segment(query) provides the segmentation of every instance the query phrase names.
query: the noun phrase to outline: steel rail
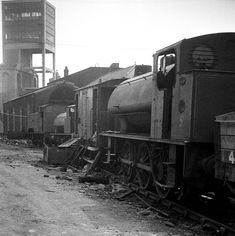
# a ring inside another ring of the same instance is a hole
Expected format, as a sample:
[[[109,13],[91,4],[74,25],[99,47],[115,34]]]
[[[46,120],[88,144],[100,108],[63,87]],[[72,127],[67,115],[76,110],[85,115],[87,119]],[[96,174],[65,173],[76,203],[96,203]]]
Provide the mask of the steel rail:
[[[201,214],[201,213],[196,212],[182,205],[171,200],[165,199],[160,198],[158,195],[150,191],[141,189],[136,185],[132,183],[127,185],[129,186],[128,187],[135,192],[135,194],[141,195],[138,198],[141,196],[147,197],[168,208],[184,216],[201,224],[207,224],[211,226],[215,231],[217,236],[234,236],[235,234],[235,229],[234,229],[227,225],[218,221]],[[154,210],[157,207],[151,206]],[[147,206],[151,205],[152,204],[148,203]]]

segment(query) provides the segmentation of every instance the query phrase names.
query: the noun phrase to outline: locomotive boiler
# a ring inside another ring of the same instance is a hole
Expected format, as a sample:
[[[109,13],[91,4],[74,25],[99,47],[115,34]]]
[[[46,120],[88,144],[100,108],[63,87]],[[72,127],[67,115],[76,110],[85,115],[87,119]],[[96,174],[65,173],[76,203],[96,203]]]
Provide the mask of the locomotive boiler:
[[[108,106],[108,110],[112,113],[118,118],[121,132],[135,132],[137,131],[143,133],[149,133],[150,131],[151,99],[152,99],[151,95],[152,79],[152,72],[150,72],[145,74],[123,82],[115,89],[111,96],[109,100]]]
[[[216,178],[215,171],[214,129],[216,116],[235,110],[235,33],[217,33],[183,40],[156,52],[153,56],[153,72],[123,82],[114,90],[109,99],[108,108],[114,119],[114,131],[104,132],[101,135],[108,145],[108,155],[111,160],[111,153],[120,159],[121,171],[128,181],[136,181],[140,188],[148,188],[153,184],[160,196],[164,198],[173,193],[179,198],[193,192],[204,193],[209,191],[220,192],[222,184],[227,179]]]

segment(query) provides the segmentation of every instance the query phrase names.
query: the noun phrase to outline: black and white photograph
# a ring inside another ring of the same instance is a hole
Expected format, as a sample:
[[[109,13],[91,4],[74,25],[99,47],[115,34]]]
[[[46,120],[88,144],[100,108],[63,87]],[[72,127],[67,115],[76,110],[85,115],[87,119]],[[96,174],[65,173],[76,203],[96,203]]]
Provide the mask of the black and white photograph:
[[[0,236],[235,236],[235,0],[1,0],[0,5],[0,199]]]

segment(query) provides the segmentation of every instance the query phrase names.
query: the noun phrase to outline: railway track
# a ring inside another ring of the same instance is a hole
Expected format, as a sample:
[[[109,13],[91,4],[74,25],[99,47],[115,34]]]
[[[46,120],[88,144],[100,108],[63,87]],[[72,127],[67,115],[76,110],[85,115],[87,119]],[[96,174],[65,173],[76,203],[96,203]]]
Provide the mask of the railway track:
[[[184,204],[175,201],[159,197],[155,192],[148,190],[144,189],[133,183],[130,183],[126,186],[130,189],[120,197],[123,198],[131,194],[135,194],[137,198],[146,204],[146,205],[162,215],[168,215],[163,211],[157,209],[152,202],[160,204],[168,209],[170,209],[179,214],[200,224],[209,226],[214,231],[213,235],[224,236],[235,236],[235,228],[231,227],[230,225],[235,225],[235,215],[232,219],[233,223],[227,224],[226,220],[222,222],[215,218],[213,218],[208,215],[191,208],[191,207],[183,205]],[[112,168],[107,169],[105,168],[100,168],[107,174],[114,177],[114,179],[119,179],[118,176],[120,177],[118,174],[113,172]],[[198,209],[203,207],[199,205]],[[114,163],[114,167],[118,167],[115,165]]]
[[[141,189],[136,185],[132,183],[127,185],[130,190],[123,194],[121,198],[125,198],[125,197],[130,195],[131,194],[135,194],[136,197],[146,205],[150,208],[151,208],[161,215],[166,216],[167,218],[168,214],[163,210],[160,210],[156,208],[152,202],[154,202],[160,204],[168,209],[170,209],[184,217],[186,217],[200,224],[209,226],[213,231],[213,235],[220,236],[234,236],[235,234],[235,228],[233,228],[224,222],[214,219],[206,215],[202,214],[183,205],[168,199],[163,199],[153,192],[148,190],[143,190]],[[235,223],[235,218],[234,221]]]

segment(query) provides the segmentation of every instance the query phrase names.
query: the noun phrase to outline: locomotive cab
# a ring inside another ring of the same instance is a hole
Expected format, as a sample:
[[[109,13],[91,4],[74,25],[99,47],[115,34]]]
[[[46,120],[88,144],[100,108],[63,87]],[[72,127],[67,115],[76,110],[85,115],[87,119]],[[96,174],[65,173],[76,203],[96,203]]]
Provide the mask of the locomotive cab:
[[[160,66],[156,75],[157,85],[157,86],[159,90],[166,89],[173,87],[175,82],[175,54],[166,54],[168,55],[164,55],[159,58],[160,62]]]
[[[172,160],[175,164],[175,186],[183,180],[200,191],[205,189],[213,184],[206,184],[213,178],[214,168],[213,160],[214,150],[214,119],[217,115],[233,111],[235,102],[234,91],[235,91],[234,58],[235,35],[231,33],[223,34],[212,34],[181,41],[173,45],[158,51],[154,56],[154,70],[155,76],[152,108],[151,131],[151,137],[157,139],[166,139],[170,144],[167,149],[170,150],[176,140],[184,145],[176,145]],[[166,81],[165,70],[167,63],[167,59],[172,52],[175,56],[175,72],[170,81]]]

